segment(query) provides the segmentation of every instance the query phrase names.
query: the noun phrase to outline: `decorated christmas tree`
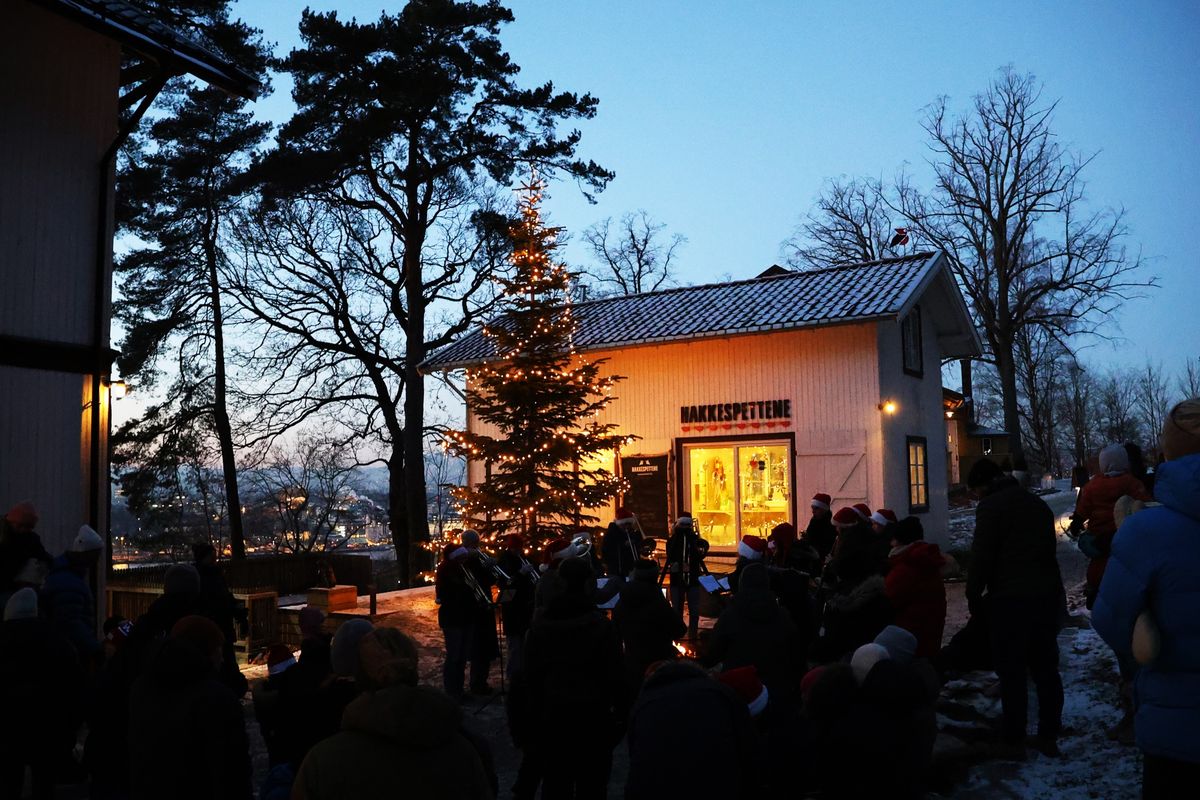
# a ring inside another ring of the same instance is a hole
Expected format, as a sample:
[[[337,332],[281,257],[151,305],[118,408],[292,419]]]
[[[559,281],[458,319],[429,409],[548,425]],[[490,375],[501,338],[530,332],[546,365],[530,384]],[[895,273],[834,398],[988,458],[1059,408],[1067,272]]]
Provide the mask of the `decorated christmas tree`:
[[[599,422],[599,413],[612,401],[611,390],[620,377],[600,375],[603,360],[588,360],[575,353],[573,342],[576,326],[570,304],[571,271],[553,258],[558,230],[544,225],[539,209],[543,185],[536,180],[521,188],[520,217],[510,229],[513,248],[510,273],[501,279],[505,312],[482,331],[496,350],[494,359],[467,371],[467,393],[470,409],[494,434],[472,431],[453,432],[447,438],[448,449],[486,465],[484,482],[454,491],[463,520],[489,537],[508,532],[521,532],[533,547],[582,530],[593,530],[597,518],[586,510],[601,507],[621,490],[621,481],[599,463],[598,455],[614,452],[631,438],[614,434],[615,425]]]

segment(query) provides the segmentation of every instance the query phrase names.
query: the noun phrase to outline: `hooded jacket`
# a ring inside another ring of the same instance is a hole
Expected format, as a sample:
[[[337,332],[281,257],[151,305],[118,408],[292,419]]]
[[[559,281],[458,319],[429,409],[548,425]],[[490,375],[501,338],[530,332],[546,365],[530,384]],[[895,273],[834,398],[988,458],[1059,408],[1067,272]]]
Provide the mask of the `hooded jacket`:
[[[155,655],[146,674],[137,680],[131,692],[129,733],[133,800],[168,797],[190,800],[251,800],[251,763],[242,706],[232,691],[219,681],[216,670],[207,657],[183,641],[168,638]]]
[[[1113,540],[1111,559],[1092,614],[1092,625],[1116,652],[1131,659],[1134,622],[1143,611],[1149,611],[1161,632],[1161,651],[1153,663],[1138,670],[1135,687],[1137,712],[1135,723],[1137,745],[1148,754],[1200,764],[1200,580],[1200,453],[1163,463],[1156,472],[1155,495],[1161,506],[1147,508],[1126,520]]]
[[[357,697],[345,710],[341,732],[312,747],[299,769],[293,788],[292,800],[340,800],[344,798],[375,798],[402,797],[412,800],[481,800],[494,797],[483,757],[462,727],[461,713],[456,701],[429,687],[395,685]]]
[[[627,739],[630,761],[625,800],[710,797],[725,800],[760,797],[756,784],[764,765],[758,736],[744,700],[693,663],[681,662],[661,666],[648,678],[631,713]]]
[[[705,653],[705,662],[711,665],[722,664],[724,670],[753,665],[757,668],[760,679],[767,687],[771,697],[782,700],[791,698],[803,666],[803,644],[790,617],[771,594],[767,569],[759,564],[750,564],[743,572],[738,592],[731,603],[718,618]]]
[[[885,591],[895,613],[894,624],[912,633],[918,640],[917,656],[933,659],[940,650],[947,608],[945,588],[940,574],[945,560],[936,544],[918,540],[893,551],[889,558],[890,567],[885,579]]]

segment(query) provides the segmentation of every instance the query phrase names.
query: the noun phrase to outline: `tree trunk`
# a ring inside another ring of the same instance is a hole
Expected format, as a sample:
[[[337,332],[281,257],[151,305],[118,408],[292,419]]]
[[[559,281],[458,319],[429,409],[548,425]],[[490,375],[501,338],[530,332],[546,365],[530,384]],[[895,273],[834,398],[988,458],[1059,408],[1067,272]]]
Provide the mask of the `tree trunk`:
[[[417,543],[428,540],[428,510],[424,464],[424,377],[418,368],[426,356],[425,333],[426,303],[421,259],[428,220],[419,192],[424,183],[419,180],[416,166],[411,159],[418,150],[417,141],[410,141],[410,159],[406,184],[406,198],[408,217],[405,234],[404,265],[404,288],[407,314],[406,325],[403,449],[406,471],[405,481],[408,545],[411,553],[415,551]],[[416,574],[406,569],[402,579],[411,585]],[[405,564],[411,569],[411,558],[405,557]]]
[[[237,561],[245,558],[245,545],[237,470],[230,418],[227,407],[227,378],[224,353],[223,316],[214,242],[206,242],[210,298],[213,322],[214,362],[215,367],[214,384],[213,422],[221,453],[223,480],[225,488],[232,558]]]
[[[411,585],[411,539],[409,535],[408,518],[406,510],[406,473],[403,446],[394,443],[392,454],[388,462],[389,473],[388,496],[389,503],[388,510],[389,529],[396,556],[398,578],[401,588],[406,588]]]
[[[1027,467],[1021,435],[1021,427],[1018,400],[1016,373],[1011,342],[997,342],[1000,346],[996,347],[996,367],[1000,379],[1005,428],[1009,435],[1010,456],[1014,470],[1025,471]]]

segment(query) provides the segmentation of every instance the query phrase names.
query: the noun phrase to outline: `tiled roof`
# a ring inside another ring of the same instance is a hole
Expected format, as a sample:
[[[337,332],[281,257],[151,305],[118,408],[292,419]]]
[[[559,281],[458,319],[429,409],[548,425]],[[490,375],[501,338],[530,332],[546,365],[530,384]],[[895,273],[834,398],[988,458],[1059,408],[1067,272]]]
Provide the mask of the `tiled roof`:
[[[939,265],[940,253],[924,253],[891,259],[813,271],[767,275],[748,280],[670,289],[651,293],[607,298],[573,305],[572,310],[578,325],[573,344],[580,351],[691,339],[800,328],[899,315],[913,293]],[[420,367],[425,371],[454,369],[486,361],[496,354],[490,341],[477,329],[433,354]]]
[[[192,74],[204,81],[237,95],[249,98],[257,94],[258,83],[253,77],[205,47],[196,43],[156,19],[133,3],[122,0],[33,0],[38,4],[53,12],[73,20],[114,40],[143,56],[181,73]]]

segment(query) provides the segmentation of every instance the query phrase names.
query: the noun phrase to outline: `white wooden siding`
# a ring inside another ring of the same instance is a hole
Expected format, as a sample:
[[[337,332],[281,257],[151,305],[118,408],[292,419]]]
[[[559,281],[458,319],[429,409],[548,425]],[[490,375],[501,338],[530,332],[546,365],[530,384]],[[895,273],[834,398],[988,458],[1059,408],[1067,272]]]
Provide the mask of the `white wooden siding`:
[[[119,53],[117,44],[26,1],[5,2],[6,29],[0,60],[0,334],[79,344],[92,343],[95,253],[100,157],[116,135]],[[106,279],[98,289],[107,296],[110,286]]]
[[[615,399],[601,419],[618,424],[620,432],[643,437],[629,447],[629,453],[659,453],[674,450],[674,439],[752,433],[766,437],[794,431],[797,443],[794,491],[801,524],[807,517],[807,499],[817,491],[831,492],[839,503],[878,502],[883,498],[879,424],[879,370],[875,355],[876,335],[873,323],[639,347],[587,354],[591,358],[608,358],[604,372],[626,377],[614,388]],[[787,428],[711,432],[681,431],[680,406],[769,399],[791,399],[793,424]],[[493,435],[496,431],[469,414],[468,429]],[[472,462],[467,473],[472,484],[482,479],[484,466]]]

